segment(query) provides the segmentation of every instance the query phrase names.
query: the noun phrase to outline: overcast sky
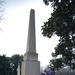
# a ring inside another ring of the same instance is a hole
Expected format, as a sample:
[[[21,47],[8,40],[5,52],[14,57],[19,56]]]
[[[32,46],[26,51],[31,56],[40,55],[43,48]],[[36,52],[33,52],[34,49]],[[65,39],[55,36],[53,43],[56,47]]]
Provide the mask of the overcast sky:
[[[54,37],[50,39],[42,36],[41,33],[42,33],[41,28],[41,27],[43,24],[43,22],[47,21],[48,17],[49,18],[52,11],[52,9],[50,5],[49,6],[45,6],[43,2],[43,0],[35,0],[37,1],[33,0],[6,0],[6,4],[4,6],[5,10],[4,12],[4,16],[6,20],[0,23],[0,27],[2,30],[0,32],[0,54],[6,54],[8,56],[12,56],[14,54],[21,54],[23,55],[26,51],[27,38],[28,30],[29,20],[29,16],[30,10],[31,8],[35,10],[35,14],[36,28],[36,49],[39,56],[39,58],[38,58],[41,63],[41,66],[45,66],[49,64],[49,60],[53,57],[51,57],[51,53],[54,52],[54,47],[57,45],[58,41],[59,38],[55,36]]]

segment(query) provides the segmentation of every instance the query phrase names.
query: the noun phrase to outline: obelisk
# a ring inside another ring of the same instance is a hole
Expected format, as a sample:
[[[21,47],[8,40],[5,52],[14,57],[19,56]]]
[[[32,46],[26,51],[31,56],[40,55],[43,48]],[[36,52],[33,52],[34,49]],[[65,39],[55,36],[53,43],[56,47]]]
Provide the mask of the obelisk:
[[[18,63],[17,75],[20,75],[20,63]]]
[[[21,75],[40,75],[40,62],[38,60],[38,54],[36,52],[36,42],[35,29],[35,12],[32,8],[30,12],[29,26],[28,33],[27,46],[26,53],[24,54],[24,58],[22,64]]]

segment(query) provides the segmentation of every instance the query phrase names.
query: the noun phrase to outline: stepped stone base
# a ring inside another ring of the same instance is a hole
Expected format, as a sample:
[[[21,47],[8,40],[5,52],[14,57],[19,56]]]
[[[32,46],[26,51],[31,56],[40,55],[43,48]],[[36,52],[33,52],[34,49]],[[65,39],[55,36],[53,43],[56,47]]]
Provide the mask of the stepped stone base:
[[[24,60],[37,60],[38,62],[38,53],[32,52],[28,52],[24,54]]]

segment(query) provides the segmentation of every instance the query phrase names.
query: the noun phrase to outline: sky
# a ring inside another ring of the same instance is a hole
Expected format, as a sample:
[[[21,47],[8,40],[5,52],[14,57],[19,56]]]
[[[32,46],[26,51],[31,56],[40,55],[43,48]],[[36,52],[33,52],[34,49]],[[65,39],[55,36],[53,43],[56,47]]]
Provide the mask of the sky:
[[[43,37],[41,29],[41,27],[43,24],[43,22],[47,21],[48,17],[49,18],[52,11],[51,5],[47,6],[43,3],[43,0],[6,0],[6,4],[4,4],[3,8],[5,9],[3,13],[4,17],[4,19],[1,23],[0,21],[0,30],[1,28],[0,35],[0,55],[5,54],[5,55],[10,57],[15,54],[17,54],[24,55],[26,51],[27,39],[28,32],[29,18],[29,14],[31,9],[34,9],[35,11],[35,16],[36,32],[36,51],[38,54],[38,60],[40,61],[40,65],[43,66],[45,66],[49,64],[50,59],[52,59],[51,53],[54,52],[54,48],[58,43],[58,39],[60,39],[56,36],[54,36],[50,39],[46,37]]]

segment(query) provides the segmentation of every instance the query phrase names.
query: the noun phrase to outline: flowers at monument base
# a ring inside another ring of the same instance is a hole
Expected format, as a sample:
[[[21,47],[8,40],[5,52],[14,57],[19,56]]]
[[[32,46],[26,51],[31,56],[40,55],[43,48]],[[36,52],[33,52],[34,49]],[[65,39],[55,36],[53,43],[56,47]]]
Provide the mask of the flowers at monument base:
[[[54,72],[55,71],[49,70],[45,70],[40,74],[43,75],[55,75]]]

